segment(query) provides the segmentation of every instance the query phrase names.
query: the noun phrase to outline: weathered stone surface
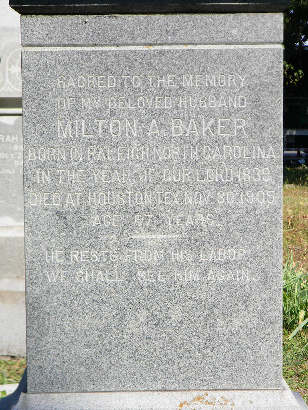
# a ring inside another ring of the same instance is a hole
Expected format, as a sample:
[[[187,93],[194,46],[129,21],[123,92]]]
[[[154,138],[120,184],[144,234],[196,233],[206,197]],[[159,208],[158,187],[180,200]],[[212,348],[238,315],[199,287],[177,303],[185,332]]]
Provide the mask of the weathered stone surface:
[[[24,290],[25,286],[24,281],[24,277],[14,277],[3,278],[1,274],[0,281],[0,321],[1,325],[0,342],[0,355],[25,356],[26,352],[26,334],[25,311],[25,294]],[[3,257],[3,253],[1,251],[1,257]],[[5,275],[5,271],[2,271]]]
[[[21,65],[20,56],[21,52],[20,47],[20,40],[19,31],[6,28],[0,27],[0,36],[1,40],[0,47],[0,97],[21,97]]]
[[[201,391],[155,392],[97,393],[86,393],[80,394],[76,393],[66,394],[23,394],[15,410],[39,410],[43,408],[45,410],[78,410],[82,407],[83,410],[96,410],[100,409],[107,410],[127,410],[134,409],[151,410],[177,410],[180,408],[184,410],[210,409],[243,410],[294,410],[307,409],[306,405],[300,398],[296,398],[285,383],[283,389],[279,390],[257,391]]]
[[[24,289],[25,285],[24,262],[23,215],[23,208],[22,143],[22,121],[21,116],[13,116],[12,113],[17,111],[16,106],[20,106],[21,88],[21,57],[19,15],[9,7],[8,0],[0,0],[0,322],[1,326],[0,333],[0,355],[25,355],[26,351],[25,340],[25,298]]]
[[[0,97],[20,97],[21,91],[20,42],[20,27],[19,23],[20,19],[18,14],[10,8],[8,0],[0,0],[0,77]]]
[[[24,279],[23,229],[23,210],[24,206],[23,201],[23,171],[22,126],[22,120],[20,116],[0,116],[0,290],[6,290],[1,288],[1,279],[16,278]]]
[[[263,43],[275,43],[282,42],[283,32],[283,18],[281,13],[257,13],[253,14],[198,14],[193,16],[188,14],[162,15],[138,15],[90,16],[43,16],[21,16],[22,42],[24,46],[60,46],[65,45],[72,46],[94,45],[105,46],[159,44],[240,44]]]
[[[3,27],[10,28],[14,28],[12,27],[18,28],[19,24],[20,17],[18,13],[11,8],[9,4],[9,0],[0,0],[0,26]]]
[[[14,227],[5,227],[1,226],[1,230],[0,245],[1,248],[0,271],[1,272],[0,279],[4,279],[6,280],[12,278],[12,279],[17,278],[24,280],[24,242],[23,227],[22,225]]]
[[[14,227],[23,225],[23,176],[23,151],[22,128],[22,120],[21,116],[7,116],[0,116],[0,202],[0,237],[2,227]]]
[[[0,321],[1,325],[0,344],[0,355],[25,355],[25,328],[24,259],[23,201],[22,153],[22,143],[21,116],[0,116]]]
[[[281,241],[282,49],[280,45],[254,46],[172,46],[171,35],[165,47],[25,49],[23,57],[24,103],[26,259],[27,263],[29,392],[115,391],[130,390],[236,389],[279,388],[281,383]]]

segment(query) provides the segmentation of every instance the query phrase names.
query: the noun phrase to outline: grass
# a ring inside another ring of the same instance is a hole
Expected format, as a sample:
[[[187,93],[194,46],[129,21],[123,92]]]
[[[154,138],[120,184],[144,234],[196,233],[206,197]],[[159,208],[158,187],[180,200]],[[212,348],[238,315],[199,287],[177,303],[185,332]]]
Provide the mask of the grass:
[[[4,356],[0,357],[0,385],[5,384],[18,383],[20,380],[26,366],[26,360],[23,358],[17,358]]]
[[[285,379],[292,390],[299,392],[308,404],[308,327],[307,325],[301,330],[294,337],[290,339],[290,335],[304,319],[308,317],[308,167],[302,166],[295,168],[284,168],[284,190],[283,218],[284,236],[283,240],[284,260],[284,325],[283,348],[284,357],[283,362],[283,374]]]
[[[289,332],[284,331],[283,344],[283,375],[291,390],[299,392],[308,405],[308,330],[302,332],[290,340],[289,339]]]
[[[20,380],[23,374],[24,370],[26,366],[26,361],[24,358],[20,358],[4,356],[0,356],[0,398],[6,396],[6,391],[1,389],[1,385],[6,384],[10,384],[19,383]]]
[[[287,260],[284,266],[283,273],[283,328],[290,331],[294,331],[298,325],[305,322],[308,317],[308,272],[306,273],[300,269],[297,264],[294,263],[292,254]]]
[[[285,168],[284,173],[284,192],[283,219],[284,237],[283,241],[284,259],[284,263],[286,263],[288,258],[293,254],[294,263],[298,265],[298,268],[308,273],[308,167],[303,166],[298,168]]]
[[[292,184],[290,185],[304,186],[308,187],[308,166],[302,165],[303,166],[293,167],[285,167],[284,170],[284,174],[283,176],[284,180],[284,184],[287,185]]]

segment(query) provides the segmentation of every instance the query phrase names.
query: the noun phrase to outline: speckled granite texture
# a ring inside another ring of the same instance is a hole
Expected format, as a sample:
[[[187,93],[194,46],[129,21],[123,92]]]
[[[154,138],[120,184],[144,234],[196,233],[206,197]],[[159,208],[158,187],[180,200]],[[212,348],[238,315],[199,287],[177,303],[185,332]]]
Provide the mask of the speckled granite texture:
[[[241,410],[307,410],[307,406],[301,399],[294,396],[294,395],[285,384],[282,390],[254,391],[189,391],[167,392],[135,392],[117,393],[49,394],[22,394],[18,406],[13,410],[81,410],[130,410],[204,410],[208,409]]]
[[[272,389],[281,387],[281,265],[282,107],[282,48],[280,44],[226,45],[202,45],[204,37],[214,38],[208,24],[200,33],[199,17],[191,15],[190,27],[196,22],[196,46],[173,44],[173,34],[165,39],[166,46],[129,45],[118,47],[114,37],[110,47],[24,47],[23,56],[24,165],[27,302],[28,389],[29,393],[149,390],[248,389]],[[259,16],[255,16],[254,33],[259,40],[264,28]],[[282,16],[269,14],[273,20],[272,28],[279,39],[281,27],[274,24]],[[23,18],[24,33],[31,33],[33,18]],[[95,17],[98,28],[113,21]],[[252,15],[242,15],[241,19],[251,21]],[[124,16],[118,29],[121,33],[125,20]],[[138,44],[140,38],[137,25],[135,31]],[[46,17],[38,17],[43,27]],[[179,21],[174,30],[182,30]]]
[[[22,44],[29,46],[43,45],[47,46],[80,45],[131,45],[154,44],[235,44],[276,43],[281,42],[283,33],[283,18],[281,13],[236,13],[232,14],[202,14],[146,15],[66,16],[21,16]]]

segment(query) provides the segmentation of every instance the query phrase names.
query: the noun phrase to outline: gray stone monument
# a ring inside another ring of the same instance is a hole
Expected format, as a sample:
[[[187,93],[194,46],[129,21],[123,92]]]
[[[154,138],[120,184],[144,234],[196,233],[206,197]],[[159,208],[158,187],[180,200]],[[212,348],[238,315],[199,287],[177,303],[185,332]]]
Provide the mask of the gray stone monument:
[[[18,409],[205,409],[209,408],[262,409],[297,409],[301,406],[282,381],[281,302],[282,102],[282,23],[281,5],[275,2],[255,3],[195,3],[191,8],[183,4],[155,4],[151,10],[141,3],[131,5],[132,14],[120,14],[129,10],[122,5],[51,3],[47,6],[17,1],[12,5],[22,13],[24,140],[25,248],[26,263],[28,392],[21,397]],[[137,14],[145,10],[154,14]]]
[[[24,252],[23,206],[22,147],[22,121],[21,116],[0,115],[0,321],[1,325],[0,340],[0,355],[25,355],[25,301]]]
[[[9,7],[9,0],[0,0],[0,355],[26,355],[25,336],[26,329],[25,318],[25,284],[24,261],[23,201],[22,143],[21,94],[21,66],[20,61],[21,57],[19,15]]]
[[[0,99],[16,97],[21,98],[21,79],[20,56],[20,32],[19,15],[9,7],[9,0],[0,0]],[[1,102],[0,107],[0,113],[4,106]]]

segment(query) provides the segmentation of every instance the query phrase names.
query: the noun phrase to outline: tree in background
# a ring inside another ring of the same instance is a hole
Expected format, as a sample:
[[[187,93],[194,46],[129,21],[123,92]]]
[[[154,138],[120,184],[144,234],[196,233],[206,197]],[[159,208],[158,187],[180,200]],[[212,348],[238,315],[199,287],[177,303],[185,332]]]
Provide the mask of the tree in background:
[[[305,51],[305,45],[308,46],[308,0],[291,0],[290,6],[288,10],[285,14],[285,25],[284,42],[285,46],[284,67],[284,79],[285,95],[287,96],[296,95],[304,97],[308,97],[308,53],[307,48]]]

